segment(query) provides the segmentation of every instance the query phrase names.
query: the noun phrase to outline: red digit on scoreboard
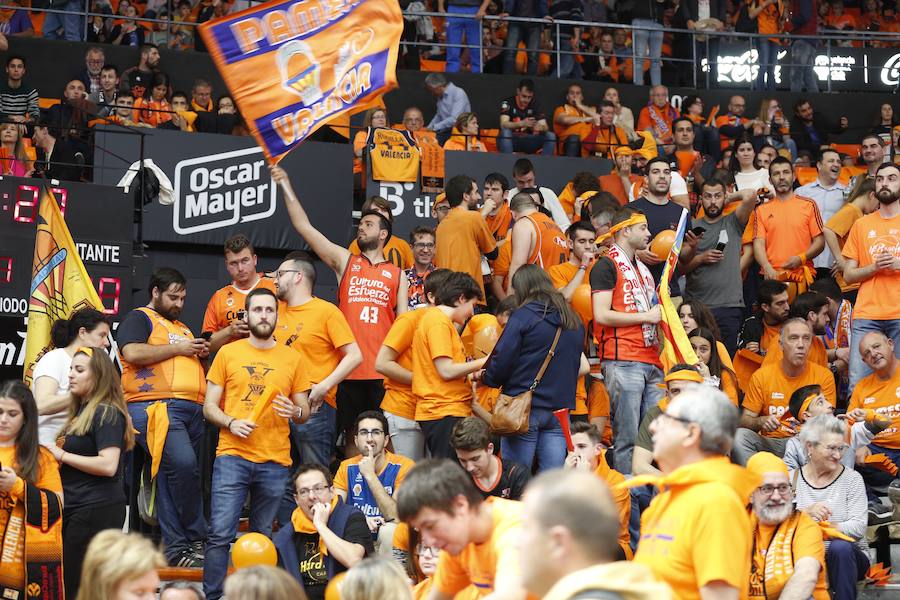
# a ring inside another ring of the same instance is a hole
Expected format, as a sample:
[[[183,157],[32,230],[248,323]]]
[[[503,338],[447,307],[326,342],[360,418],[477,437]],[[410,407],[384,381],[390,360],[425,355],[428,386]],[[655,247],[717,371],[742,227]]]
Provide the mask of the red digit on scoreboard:
[[[121,288],[121,283],[119,278],[111,277],[101,277],[97,288],[99,296],[104,306],[103,314],[118,314]],[[106,300],[111,300],[110,304]]]
[[[14,220],[18,222],[27,223],[34,223],[37,204],[39,196],[39,187],[30,185],[19,185],[16,191],[16,202],[14,210]]]
[[[13,261],[12,257],[4,256],[0,258],[0,283],[11,283],[12,279]]]
[[[51,188],[51,190],[55,196],[60,209],[61,215],[65,218],[65,214],[67,202],[67,190],[63,188]]]

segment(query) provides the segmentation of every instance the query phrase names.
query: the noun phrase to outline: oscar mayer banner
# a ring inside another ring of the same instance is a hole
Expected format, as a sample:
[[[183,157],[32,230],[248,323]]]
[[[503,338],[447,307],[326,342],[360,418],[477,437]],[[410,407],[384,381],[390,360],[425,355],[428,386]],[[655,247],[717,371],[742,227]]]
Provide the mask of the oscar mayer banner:
[[[290,150],[327,122],[351,110],[357,111],[377,102],[381,95],[397,86],[395,69],[403,21],[399,3],[389,0],[273,0],[230,16],[200,25],[200,32],[220,73],[231,91],[250,129],[269,160],[276,163]]]

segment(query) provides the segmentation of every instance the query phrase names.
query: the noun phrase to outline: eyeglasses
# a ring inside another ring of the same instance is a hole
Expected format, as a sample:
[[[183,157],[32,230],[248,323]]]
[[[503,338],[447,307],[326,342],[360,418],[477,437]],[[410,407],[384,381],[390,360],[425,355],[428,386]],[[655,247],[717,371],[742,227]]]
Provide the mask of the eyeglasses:
[[[777,491],[781,497],[788,496],[791,492],[791,486],[788,484],[770,485],[766,484],[761,486],[756,489],[765,496],[771,496],[773,492]]]
[[[849,448],[849,446],[845,444],[837,445],[824,445],[816,441],[815,445],[822,447],[829,454],[836,454],[843,455]]]
[[[379,437],[383,435],[384,431],[380,429],[375,429],[369,430],[365,429],[361,429],[357,431],[359,437]]]
[[[422,557],[426,556],[426,554],[432,557],[437,557],[441,551],[439,549],[431,546],[427,546],[420,543],[416,548],[416,552],[418,556]]]
[[[447,205],[443,205],[436,207],[433,212],[448,212],[451,208]]]
[[[275,271],[275,276],[276,278],[280,278],[283,274],[288,273],[298,273],[301,271],[297,270],[293,270],[290,269],[286,270],[279,270]]]
[[[297,491],[297,496],[301,498],[308,497],[313,491],[317,496],[329,488],[328,486],[322,485],[318,485],[311,488],[302,488]]]
[[[435,247],[435,243],[414,243],[412,248],[419,249],[434,249]],[[441,210],[439,207],[437,210]]]
[[[664,417],[671,420],[679,422],[685,425],[689,425],[694,423],[693,421],[682,417],[670,414],[666,412],[661,412],[659,417]]]

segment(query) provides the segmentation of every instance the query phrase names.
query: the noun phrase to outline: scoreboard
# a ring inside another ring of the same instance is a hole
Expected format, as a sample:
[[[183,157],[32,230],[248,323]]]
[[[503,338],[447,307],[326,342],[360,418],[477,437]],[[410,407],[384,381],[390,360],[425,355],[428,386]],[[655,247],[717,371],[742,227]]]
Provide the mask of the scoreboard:
[[[57,201],[80,256],[103,304],[103,310],[116,325],[123,315],[132,308],[133,248],[133,199],[121,188],[93,184],[10,177],[0,177],[0,380],[21,378],[24,359],[25,337],[37,219],[42,186],[49,185]]]

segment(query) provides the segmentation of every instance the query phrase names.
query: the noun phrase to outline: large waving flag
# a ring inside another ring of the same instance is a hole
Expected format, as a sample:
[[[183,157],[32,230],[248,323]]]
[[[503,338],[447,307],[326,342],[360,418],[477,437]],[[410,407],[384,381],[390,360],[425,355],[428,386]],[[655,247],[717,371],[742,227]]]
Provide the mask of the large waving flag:
[[[75,244],[65,223],[54,195],[45,185],[42,191],[38,216],[30,291],[24,377],[25,382],[31,384],[34,365],[51,347],[50,334],[53,323],[60,318],[67,318],[76,310],[87,307],[103,311],[103,305],[94,288],[77,251]]]
[[[689,219],[688,211],[683,209],[676,233],[675,238],[662,273],[658,289],[658,294],[662,315],[660,326],[664,340],[662,351],[664,356],[663,363],[671,365],[678,363],[696,364],[699,360],[691,345],[682,325],[677,311],[671,300],[669,284],[676,267],[678,258]]]
[[[395,69],[403,26],[402,13],[397,0],[272,0],[230,16],[200,25],[200,32],[220,73],[231,91],[249,128],[270,161],[276,163],[288,152],[321,126],[351,110],[355,112],[378,103],[381,95],[397,86]]]

